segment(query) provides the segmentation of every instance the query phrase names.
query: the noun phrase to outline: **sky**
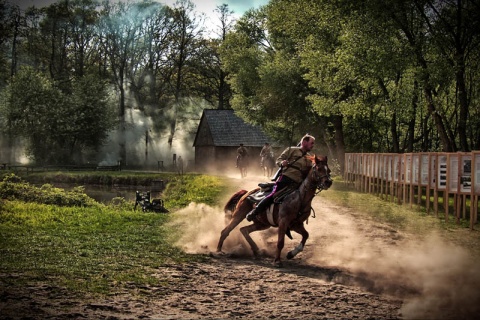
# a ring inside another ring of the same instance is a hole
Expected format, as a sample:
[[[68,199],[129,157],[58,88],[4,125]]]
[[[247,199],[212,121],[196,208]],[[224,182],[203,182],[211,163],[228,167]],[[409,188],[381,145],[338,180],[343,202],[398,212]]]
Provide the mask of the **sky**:
[[[238,18],[246,11],[249,9],[254,8],[256,9],[263,5],[266,5],[270,0],[192,0],[196,7],[196,11],[205,13],[207,20],[211,20],[218,16],[214,11],[217,6],[224,4],[228,4],[231,11],[234,11],[234,16]],[[19,5],[22,9],[32,6],[41,7],[57,2],[59,0],[9,0],[9,2],[15,3]],[[176,0],[155,0],[155,1],[163,3],[172,7]]]

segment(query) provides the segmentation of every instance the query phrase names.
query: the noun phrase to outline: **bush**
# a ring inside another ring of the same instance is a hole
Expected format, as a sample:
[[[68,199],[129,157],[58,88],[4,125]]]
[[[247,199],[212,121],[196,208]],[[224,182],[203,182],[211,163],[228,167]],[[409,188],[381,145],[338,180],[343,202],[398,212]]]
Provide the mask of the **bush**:
[[[96,204],[95,200],[86,195],[83,187],[77,187],[70,191],[65,191],[64,189],[56,188],[49,184],[44,184],[39,188],[31,185],[13,174],[5,176],[2,182],[0,182],[0,199],[14,200],[18,200],[26,202],[31,202],[63,206],[90,206]]]

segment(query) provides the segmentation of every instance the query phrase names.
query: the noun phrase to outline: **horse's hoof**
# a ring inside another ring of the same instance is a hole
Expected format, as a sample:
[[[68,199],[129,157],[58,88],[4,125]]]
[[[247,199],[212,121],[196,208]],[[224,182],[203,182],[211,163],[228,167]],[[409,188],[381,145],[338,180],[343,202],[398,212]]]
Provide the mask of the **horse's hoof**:
[[[279,268],[283,268],[283,263],[280,261],[275,261],[274,264],[275,267]]]
[[[218,251],[214,252],[210,252],[209,256],[212,257],[216,258],[221,257],[225,257],[227,254],[225,252],[221,251]]]
[[[287,259],[291,259],[295,257],[294,256],[291,252],[288,252],[286,257]]]

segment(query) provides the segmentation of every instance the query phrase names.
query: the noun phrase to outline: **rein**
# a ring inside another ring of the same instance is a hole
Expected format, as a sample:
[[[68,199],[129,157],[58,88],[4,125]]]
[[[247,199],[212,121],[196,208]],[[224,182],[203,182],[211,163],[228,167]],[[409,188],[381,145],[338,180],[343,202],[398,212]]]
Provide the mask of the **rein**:
[[[313,195],[315,196],[322,191],[323,191],[324,187],[324,184],[322,183],[318,183],[324,178],[329,178],[329,177],[328,173],[325,174],[321,176],[319,176],[318,171],[315,169],[316,165],[315,163],[312,167],[314,178],[312,182],[309,181],[310,186],[310,190],[319,190]],[[305,186],[305,190],[307,187],[308,186]],[[326,172],[328,171],[326,170],[325,170]]]
[[[308,190],[313,191],[314,191],[313,195],[309,201],[302,201],[302,203],[308,203],[312,201],[314,197],[320,193],[324,188],[324,184],[319,182],[324,178],[328,178],[329,177],[328,173],[325,174],[321,176],[319,175],[317,170],[316,169],[316,165],[315,163],[312,167],[313,172],[312,174],[314,177],[311,182],[309,178],[308,183],[304,182],[303,184],[303,188],[305,191],[305,195],[303,196],[306,196]],[[314,211],[312,206],[310,206],[310,211],[313,211],[313,216],[311,217],[315,218],[315,211]],[[296,190],[300,193],[299,189]],[[299,212],[300,216],[301,212]]]

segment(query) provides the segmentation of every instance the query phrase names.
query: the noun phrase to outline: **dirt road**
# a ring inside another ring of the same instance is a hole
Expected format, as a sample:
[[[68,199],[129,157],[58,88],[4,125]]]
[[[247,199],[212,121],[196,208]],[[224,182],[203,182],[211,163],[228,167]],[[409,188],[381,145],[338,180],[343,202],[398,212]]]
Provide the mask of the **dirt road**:
[[[275,248],[275,229],[255,235],[255,239],[266,254],[258,260],[252,258],[249,250],[238,231],[232,233],[224,245],[225,255],[212,254],[208,262],[166,266],[151,272],[163,283],[175,284],[166,288],[162,286],[131,287],[124,292],[98,300],[85,301],[72,296],[58,288],[45,285],[25,288],[18,292],[3,292],[0,302],[0,318],[77,319],[229,319],[233,318],[258,319],[274,318],[331,319],[472,319],[480,312],[478,265],[462,249],[446,243],[434,235],[428,238],[418,239],[387,226],[363,217],[347,208],[338,207],[328,202],[327,191],[314,198],[315,218],[311,217],[307,226],[310,236],[304,251],[292,260],[284,260],[284,269],[272,267],[273,258],[269,255]],[[213,208],[200,204],[193,204],[178,213],[177,224],[181,224],[185,235],[178,244],[185,250],[194,253],[209,253],[214,251],[224,220],[221,208]],[[295,234],[293,240],[287,240],[284,255],[300,241],[300,236]]]

